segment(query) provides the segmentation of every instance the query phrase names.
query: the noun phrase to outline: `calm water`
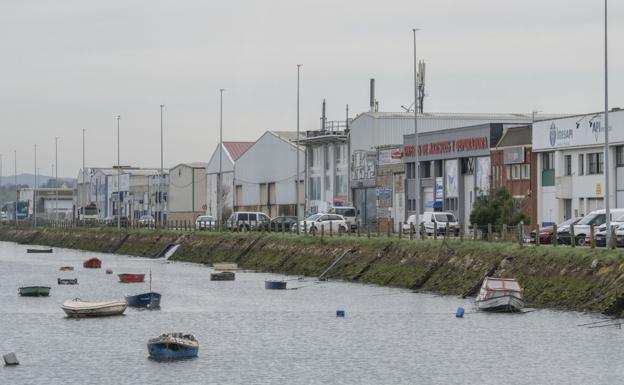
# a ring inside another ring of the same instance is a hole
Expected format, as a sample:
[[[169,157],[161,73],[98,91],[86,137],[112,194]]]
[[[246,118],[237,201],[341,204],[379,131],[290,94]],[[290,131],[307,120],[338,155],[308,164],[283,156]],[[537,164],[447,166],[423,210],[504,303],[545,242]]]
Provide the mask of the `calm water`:
[[[615,384],[624,382],[624,331],[614,327],[591,329],[575,326],[600,319],[596,315],[542,310],[522,315],[467,314],[464,319],[456,319],[453,314],[457,306],[472,307],[470,302],[456,298],[411,293],[396,289],[335,282],[316,284],[312,280],[288,282],[300,290],[266,291],[262,282],[272,275],[256,273],[238,273],[235,282],[209,282],[210,268],[197,265],[58,249],[52,254],[26,254],[24,245],[0,243],[0,354],[15,351],[22,364],[17,367],[0,367],[0,384],[381,384]],[[147,291],[148,284],[119,284],[116,274],[123,272],[147,273],[151,268],[153,275],[153,289],[163,294],[162,311],[127,310],[124,316],[82,320],[66,319],[60,306],[64,300],[78,297],[84,300],[104,300]],[[194,333],[200,343],[199,358],[170,364],[147,359],[146,340],[169,330]],[[19,298],[17,292],[18,286],[44,284],[52,287],[50,298]],[[103,259],[103,270],[84,270],[80,263],[91,255]],[[78,277],[78,286],[57,286],[56,277]],[[344,319],[334,317],[337,308],[345,308],[347,315]],[[75,272],[58,272],[61,265],[74,265]],[[115,275],[105,275],[104,268],[113,268]]]

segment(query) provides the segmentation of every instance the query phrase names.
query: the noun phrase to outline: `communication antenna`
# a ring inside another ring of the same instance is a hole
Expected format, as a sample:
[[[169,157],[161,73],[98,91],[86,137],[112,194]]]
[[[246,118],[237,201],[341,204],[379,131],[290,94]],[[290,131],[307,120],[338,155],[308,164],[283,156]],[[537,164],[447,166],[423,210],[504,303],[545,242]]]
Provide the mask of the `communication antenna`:
[[[412,103],[407,107],[404,105],[399,106],[407,113],[413,112],[416,107],[419,114],[423,114],[424,100],[425,96],[429,96],[425,92],[425,81],[426,65],[424,61],[419,61],[418,65],[417,82],[417,91],[418,95],[416,101]]]

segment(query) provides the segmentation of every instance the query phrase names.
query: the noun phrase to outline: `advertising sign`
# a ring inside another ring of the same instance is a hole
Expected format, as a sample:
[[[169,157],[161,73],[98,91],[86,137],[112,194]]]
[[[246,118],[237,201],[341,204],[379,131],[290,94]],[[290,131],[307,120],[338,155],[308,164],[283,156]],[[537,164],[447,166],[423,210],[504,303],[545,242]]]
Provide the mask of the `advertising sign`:
[[[418,154],[421,161],[483,156],[489,155],[492,135],[494,135],[494,140],[496,140],[496,136],[502,133],[502,128],[491,128],[489,124],[472,128],[465,128],[458,130],[454,129],[431,133],[424,133],[419,136]],[[406,158],[414,158],[416,155],[416,148],[414,144],[414,138],[410,138],[404,147],[403,156]]]
[[[360,180],[372,179],[375,178],[375,168],[376,152],[372,151],[367,151],[359,150],[352,153],[352,162],[351,179],[355,181]]]
[[[444,197],[444,184],[443,186],[444,181],[442,177],[436,177],[435,180],[435,198],[438,199],[443,199]]]
[[[380,165],[398,164],[402,163],[402,153],[401,149],[389,149],[379,150],[378,163]]]
[[[490,185],[491,161],[489,157],[481,157],[477,159],[477,165],[476,176],[477,188],[483,192],[484,194],[488,193],[490,189]]]
[[[446,160],[445,163],[446,192],[446,196],[450,198],[458,198],[458,161],[456,158],[451,160]]]

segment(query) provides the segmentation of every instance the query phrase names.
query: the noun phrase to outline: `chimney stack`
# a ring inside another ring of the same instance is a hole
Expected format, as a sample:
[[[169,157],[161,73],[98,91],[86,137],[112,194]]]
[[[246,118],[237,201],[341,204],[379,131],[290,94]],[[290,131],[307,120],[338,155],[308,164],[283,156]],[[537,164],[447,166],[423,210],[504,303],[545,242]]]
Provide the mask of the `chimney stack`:
[[[325,130],[326,126],[326,103],[325,99],[323,99],[322,108],[321,126],[321,130]]]
[[[370,80],[370,112],[374,112],[375,110],[375,80],[376,79],[372,78]]]

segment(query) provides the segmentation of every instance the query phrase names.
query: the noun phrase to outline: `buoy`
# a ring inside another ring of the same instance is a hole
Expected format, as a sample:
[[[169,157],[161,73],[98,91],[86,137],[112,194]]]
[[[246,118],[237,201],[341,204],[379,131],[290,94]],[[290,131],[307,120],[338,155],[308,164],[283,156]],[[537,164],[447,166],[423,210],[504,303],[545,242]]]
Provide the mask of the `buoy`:
[[[345,317],[345,312],[346,311],[338,309],[340,310],[336,310],[336,317]]]
[[[463,318],[464,312],[465,311],[463,307],[458,307],[456,311],[456,318]]]
[[[19,365],[19,362],[15,354],[16,353],[11,352],[11,353],[2,356],[4,360],[6,365]]]

